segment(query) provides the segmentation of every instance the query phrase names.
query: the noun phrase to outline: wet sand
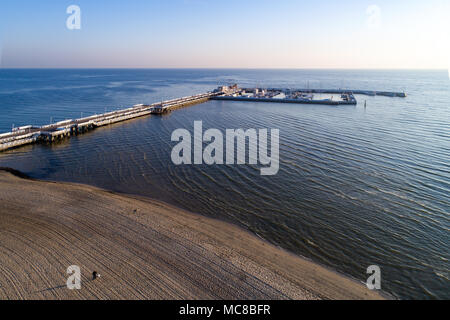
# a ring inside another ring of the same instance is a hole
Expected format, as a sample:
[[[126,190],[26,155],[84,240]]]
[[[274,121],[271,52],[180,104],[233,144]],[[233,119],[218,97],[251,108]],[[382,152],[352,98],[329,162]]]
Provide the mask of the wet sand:
[[[307,260],[280,249],[233,225],[191,213],[157,201],[119,195],[90,186],[32,180],[0,169],[0,299],[382,299],[382,295],[367,289],[364,285]],[[82,274],[82,290],[70,290],[66,288],[67,268],[72,265],[80,265]],[[92,271],[100,272],[101,278],[91,281]]]

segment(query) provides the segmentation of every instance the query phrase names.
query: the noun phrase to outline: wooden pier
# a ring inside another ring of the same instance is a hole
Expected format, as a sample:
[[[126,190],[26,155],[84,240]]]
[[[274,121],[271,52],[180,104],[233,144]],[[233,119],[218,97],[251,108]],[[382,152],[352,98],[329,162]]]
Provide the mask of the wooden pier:
[[[52,124],[37,127],[31,126],[27,126],[16,128],[11,132],[5,133],[0,135],[0,152],[3,151],[35,143],[50,143],[61,140],[90,131],[96,128],[153,114],[165,114],[173,110],[205,102],[220,93],[214,92],[209,92],[207,93],[175,99],[149,105],[139,104],[130,108],[92,116],[73,120],[67,120]]]
[[[149,105],[139,104],[130,108],[73,120],[67,120],[56,123],[38,127],[28,126],[16,128],[11,132],[0,134],[0,152],[26,145],[36,143],[50,143],[84,133],[96,128],[153,114],[160,115],[184,107],[205,102],[211,99],[237,101],[269,102],[307,104],[342,105],[354,105],[358,104],[353,94],[358,94],[374,96],[379,95],[391,97],[406,97],[406,93],[386,92],[363,90],[350,90],[288,89],[278,89],[240,88],[236,85],[231,86],[223,86],[211,92],[161,102]],[[339,94],[339,100],[329,99],[314,100],[313,94]],[[281,94],[285,96],[282,98],[275,98]]]

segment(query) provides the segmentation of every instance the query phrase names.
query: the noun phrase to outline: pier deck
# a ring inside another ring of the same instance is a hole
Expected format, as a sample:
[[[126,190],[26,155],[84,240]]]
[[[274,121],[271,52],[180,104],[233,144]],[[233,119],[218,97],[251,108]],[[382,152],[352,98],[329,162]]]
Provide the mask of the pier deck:
[[[141,104],[125,109],[78,119],[67,120],[56,123],[38,127],[28,126],[16,128],[11,132],[5,133],[0,135],[0,152],[26,145],[36,143],[49,143],[87,132],[96,128],[153,114],[163,114],[184,107],[205,102],[219,93],[215,92],[210,92],[202,94],[174,99],[148,105]]]

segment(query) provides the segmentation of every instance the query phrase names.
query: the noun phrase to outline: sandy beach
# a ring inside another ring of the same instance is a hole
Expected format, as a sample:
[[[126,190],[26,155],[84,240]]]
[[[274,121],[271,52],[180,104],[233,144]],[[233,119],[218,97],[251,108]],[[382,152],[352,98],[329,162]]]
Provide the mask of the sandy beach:
[[[383,299],[381,295],[368,289],[362,284],[309,261],[284,251],[233,225],[188,212],[157,201],[124,196],[84,185],[36,181],[0,169],[0,299]],[[66,288],[67,268],[72,265],[80,265],[82,274],[82,290],[70,290]],[[91,281],[92,271],[100,272],[101,278]]]

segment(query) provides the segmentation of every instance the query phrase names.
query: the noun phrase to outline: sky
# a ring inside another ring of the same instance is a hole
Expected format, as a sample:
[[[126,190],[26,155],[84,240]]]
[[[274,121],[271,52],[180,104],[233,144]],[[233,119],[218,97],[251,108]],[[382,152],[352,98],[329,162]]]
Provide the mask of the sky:
[[[290,0],[110,0],[0,0],[0,67],[7,68],[321,68],[354,69],[450,69],[450,0],[371,0],[322,0],[312,1]],[[67,29],[67,7],[77,5],[81,10],[80,29]]]

